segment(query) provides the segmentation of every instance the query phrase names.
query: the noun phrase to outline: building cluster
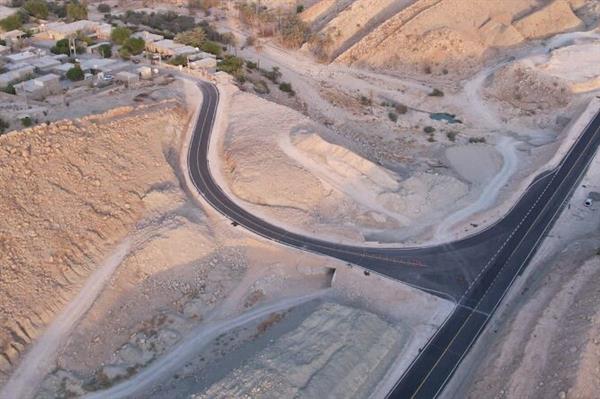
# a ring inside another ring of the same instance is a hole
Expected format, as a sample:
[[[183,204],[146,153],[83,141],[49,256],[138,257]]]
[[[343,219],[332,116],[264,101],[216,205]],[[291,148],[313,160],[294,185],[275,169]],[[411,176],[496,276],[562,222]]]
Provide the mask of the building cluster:
[[[111,24],[86,20],[81,20],[70,23],[60,22],[55,22],[39,25],[39,34],[53,40],[59,40],[72,37],[80,33],[82,33],[92,38],[105,40],[110,39],[112,28]]]
[[[66,79],[69,71],[77,66],[82,69],[84,81],[93,80],[102,84],[112,81],[123,82],[129,84],[142,79],[149,79],[159,71],[151,66],[135,66],[141,61],[140,56],[131,61],[122,60],[118,57],[105,54],[113,46],[110,40],[113,27],[108,23],[86,20],[71,22],[44,22],[26,31],[16,30],[0,33],[0,38],[4,42],[0,46],[0,90],[37,100],[67,91],[74,83]],[[215,73],[217,65],[216,57],[197,48],[179,43],[147,31],[133,33],[133,37],[144,39],[145,45],[145,57],[154,63],[176,57],[185,57],[188,68],[207,73]],[[58,40],[71,39],[68,45],[70,55],[51,53]],[[83,46],[86,52],[79,55]]]
[[[145,31],[133,33],[133,36],[144,39],[146,50],[157,55],[161,58],[176,57],[186,57],[191,68],[201,70],[210,73],[215,73],[217,64],[216,57],[212,54],[201,51],[197,48],[190,46],[178,43],[170,39],[165,39],[163,36]]]

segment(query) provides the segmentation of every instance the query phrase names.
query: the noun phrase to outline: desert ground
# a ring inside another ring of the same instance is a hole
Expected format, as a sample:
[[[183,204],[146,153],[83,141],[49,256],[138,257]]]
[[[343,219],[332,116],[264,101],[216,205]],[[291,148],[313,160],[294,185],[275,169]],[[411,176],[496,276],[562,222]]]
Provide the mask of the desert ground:
[[[201,97],[192,77],[172,72],[152,84],[52,98],[49,105],[0,96],[0,114],[16,121],[23,112],[35,117],[40,124],[0,136],[0,177],[5,218],[0,233],[0,383],[0,398],[115,397],[286,397],[321,398],[325,389],[334,397],[383,397],[455,306],[451,302],[342,262],[273,244],[234,225],[215,211],[196,193],[188,177],[186,152]],[[215,178],[235,201],[263,218],[292,230],[334,241],[376,246],[415,246],[449,241],[482,230],[502,217],[538,173],[556,166],[598,105],[590,100],[599,94],[600,4],[590,0],[509,0],[500,2],[453,0],[322,0],[305,2],[299,15],[317,38],[296,49],[285,48],[267,36],[246,44],[255,33],[242,23],[232,3],[222,4],[205,18],[238,38],[234,53],[258,66],[246,65],[244,82],[218,72],[216,79],[221,97],[210,156]],[[446,392],[446,397],[531,397],[592,398],[600,381],[598,370],[598,204],[586,209],[581,203],[598,189],[599,162],[596,158],[563,215]],[[174,3],[130,3],[129,9],[186,9]],[[266,8],[295,9],[297,2],[274,0],[263,2]],[[278,83],[268,80],[262,71],[280,71]],[[277,89],[279,82],[290,82],[294,94]]]

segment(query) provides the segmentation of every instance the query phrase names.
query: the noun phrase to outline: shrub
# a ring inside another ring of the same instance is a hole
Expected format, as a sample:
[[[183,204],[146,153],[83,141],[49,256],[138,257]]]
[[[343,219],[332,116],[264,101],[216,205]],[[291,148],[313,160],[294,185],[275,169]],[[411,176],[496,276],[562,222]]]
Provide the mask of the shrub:
[[[259,94],[266,94],[270,93],[270,90],[265,80],[260,80],[256,82],[253,82],[254,91]]]
[[[22,26],[22,21],[19,15],[18,14],[14,14],[14,15],[9,16],[1,20],[0,21],[0,27],[2,27],[5,31],[9,31],[13,30],[18,29]]]
[[[123,47],[127,49],[131,55],[138,55],[142,53],[145,47],[145,41],[141,38],[136,38],[130,37],[124,42]]]
[[[469,143],[486,143],[486,141],[485,137],[473,137],[469,138]]]
[[[301,5],[301,4],[296,7],[296,13],[298,14],[303,12],[304,10],[304,5]]]
[[[398,116],[397,114],[393,112],[389,112],[388,114],[388,118],[393,122],[397,122],[398,118]]]
[[[109,13],[111,12],[111,8],[110,5],[103,3],[102,3],[97,6],[97,9],[99,12],[104,14]]]
[[[31,126],[33,123],[32,119],[28,116],[21,118],[20,121],[22,125],[22,126],[27,127]]]
[[[201,47],[206,40],[206,33],[202,27],[197,27],[192,30],[187,31],[180,33],[175,36],[175,41],[179,43],[194,47]]]
[[[205,41],[200,47],[201,50],[205,52],[213,54],[218,57],[220,57],[222,52],[222,48],[221,45],[213,41]]]
[[[257,63],[253,62],[249,60],[246,60],[246,67],[250,70],[258,69],[256,68],[258,67]]]
[[[54,15],[59,18],[65,18],[66,16],[66,5],[62,3],[52,2],[48,2],[47,5],[50,13]]]
[[[100,46],[99,47],[98,49],[103,58],[111,58],[112,56],[112,46],[109,44],[104,44]]]
[[[250,35],[246,38],[245,45],[243,46],[248,47],[254,46],[256,39],[254,35]]]
[[[83,4],[79,3],[80,2],[76,0],[71,1],[66,7],[66,16],[69,21],[74,21],[87,19],[88,15],[87,11],[87,7]]]
[[[16,91],[13,84],[8,84],[7,86],[1,89],[1,91],[7,93],[7,94],[11,94],[15,95],[16,93]]]
[[[129,10],[117,18],[129,25],[144,25],[158,31],[171,35],[193,29],[197,25],[193,16],[180,15],[172,11],[153,13],[140,12]]]
[[[312,35],[309,39],[310,50],[314,54],[318,61],[323,62],[327,62],[330,57],[330,51],[331,47],[334,42],[331,36],[330,32],[322,33],[324,32],[320,32]]]
[[[372,105],[372,100],[370,98],[363,95],[361,95],[360,99],[360,103],[365,106],[369,106]]]
[[[456,140],[457,132],[453,131],[448,131],[446,135],[448,139],[452,142],[455,142]]]
[[[169,64],[177,66],[187,66],[187,57],[186,57],[182,55],[178,55],[178,56],[171,58],[168,62]]]
[[[244,75],[243,68],[244,62],[241,58],[231,55],[226,55],[224,59],[217,64],[218,70],[223,71],[232,75],[237,78]]]
[[[310,38],[310,30],[309,26],[296,15],[290,15],[283,18],[280,22],[279,34],[280,42],[285,46],[291,48],[298,48]]]
[[[120,45],[124,44],[127,39],[129,39],[132,33],[131,30],[125,27],[116,27],[112,29],[111,34],[111,40],[115,43]]]
[[[278,85],[280,90],[287,93],[291,96],[295,95],[295,93],[292,87],[291,83],[283,82]]]
[[[66,76],[69,80],[74,81],[80,81],[84,79],[84,73],[80,66],[79,65],[75,65],[75,66],[71,68],[67,71]]]
[[[440,90],[436,88],[429,94],[429,96],[434,97],[443,97],[444,95],[444,93]]]
[[[276,84],[279,83],[279,79],[280,79],[282,75],[280,71],[279,67],[275,66],[273,67],[272,67],[271,71],[269,71],[262,69],[260,71],[261,74],[272,82]]]
[[[1,117],[0,120],[0,134],[4,133],[10,127],[9,123],[4,120]]]
[[[425,133],[431,134],[435,132],[437,130],[433,127],[431,126],[427,126],[423,129]]]
[[[124,47],[119,48],[118,52],[119,56],[125,60],[129,60],[131,57],[131,53],[128,48],[123,46]]]
[[[28,0],[23,7],[28,13],[36,18],[47,19],[49,12],[48,6],[45,0]]]
[[[402,104],[396,104],[394,107],[397,113],[402,115],[407,113],[408,112],[408,108],[406,105]]]

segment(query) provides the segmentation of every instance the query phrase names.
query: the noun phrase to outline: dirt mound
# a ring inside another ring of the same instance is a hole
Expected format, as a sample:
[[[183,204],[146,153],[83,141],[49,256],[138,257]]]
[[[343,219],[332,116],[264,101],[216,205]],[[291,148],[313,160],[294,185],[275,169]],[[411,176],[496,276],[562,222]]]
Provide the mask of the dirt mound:
[[[572,98],[572,94],[566,82],[559,78],[541,73],[531,65],[524,63],[516,63],[505,67],[496,72],[488,91],[493,96],[502,101],[510,104],[517,109],[528,112],[534,112],[542,109],[546,111],[562,108],[568,105]]]

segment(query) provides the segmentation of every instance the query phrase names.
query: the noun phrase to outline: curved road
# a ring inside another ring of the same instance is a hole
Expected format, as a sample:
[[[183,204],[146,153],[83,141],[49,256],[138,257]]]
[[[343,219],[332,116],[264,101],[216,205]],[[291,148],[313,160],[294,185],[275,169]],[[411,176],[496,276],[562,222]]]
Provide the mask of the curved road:
[[[188,153],[189,174],[195,187],[208,203],[232,221],[261,236],[285,245],[342,260],[404,282],[431,293],[454,301],[457,307],[423,349],[390,393],[388,398],[433,398],[439,395],[461,361],[484,328],[514,280],[527,264],[589,165],[600,142],[600,114],[596,115],[557,167],[538,176],[510,211],[499,221],[484,231],[454,242],[436,246],[416,248],[376,248],[338,244],[291,232],[257,217],[240,207],[225,194],[211,175],[208,158],[210,139],[219,100],[219,92],[212,83],[199,83],[204,98]]]

